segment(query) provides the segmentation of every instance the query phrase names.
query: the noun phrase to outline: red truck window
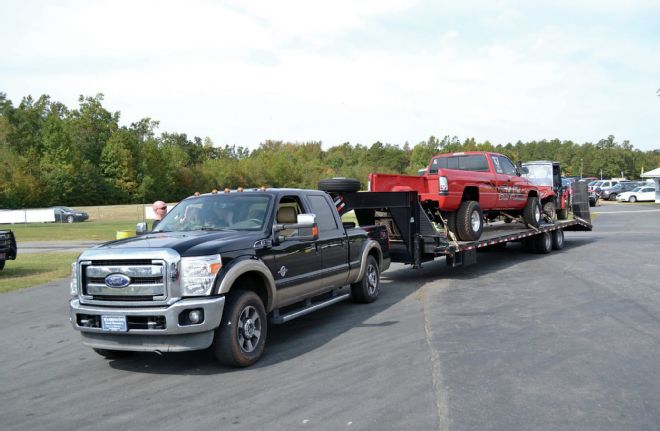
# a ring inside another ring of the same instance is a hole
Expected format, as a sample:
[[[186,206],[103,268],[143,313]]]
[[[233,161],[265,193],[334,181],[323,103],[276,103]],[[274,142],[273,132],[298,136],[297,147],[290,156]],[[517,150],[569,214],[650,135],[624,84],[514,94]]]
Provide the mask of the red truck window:
[[[450,169],[481,172],[486,172],[490,171],[485,155],[480,154],[475,155],[466,155],[443,157],[437,157],[432,160],[429,172],[432,174],[438,173],[438,169]]]

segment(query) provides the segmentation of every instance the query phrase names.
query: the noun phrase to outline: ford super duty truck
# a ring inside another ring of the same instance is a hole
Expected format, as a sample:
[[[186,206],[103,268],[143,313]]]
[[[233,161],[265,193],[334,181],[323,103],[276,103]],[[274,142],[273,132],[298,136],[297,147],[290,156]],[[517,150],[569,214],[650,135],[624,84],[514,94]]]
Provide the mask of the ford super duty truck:
[[[386,226],[355,227],[350,223],[343,223],[330,195],[318,190],[279,189],[256,189],[204,194],[183,199],[153,230],[132,238],[110,242],[85,251],[72,266],[70,316],[73,327],[81,333],[83,342],[105,357],[114,358],[136,351],[172,352],[211,348],[219,361],[230,366],[249,366],[258,360],[264,352],[269,323],[281,323],[351,297],[358,302],[373,302],[379,294],[380,273],[389,267],[390,261]]]
[[[373,173],[369,175],[369,192],[397,192],[416,191],[424,208],[433,221],[441,225],[447,230],[450,237],[455,236],[458,240],[475,241],[480,238],[484,225],[484,218],[493,220],[500,216],[515,218],[521,217],[526,224],[533,227],[538,227],[542,218],[542,209],[540,204],[538,188],[527,179],[521,176],[525,170],[516,166],[504,155],[487,152],[462,152],[436,155],[432,158],[428,167],[420,176],[413,176]]]
[[[15,260],[17,255],[17,246],[15,236],[11,230],[0,230],[0,271],[4,268],[6,260]]]

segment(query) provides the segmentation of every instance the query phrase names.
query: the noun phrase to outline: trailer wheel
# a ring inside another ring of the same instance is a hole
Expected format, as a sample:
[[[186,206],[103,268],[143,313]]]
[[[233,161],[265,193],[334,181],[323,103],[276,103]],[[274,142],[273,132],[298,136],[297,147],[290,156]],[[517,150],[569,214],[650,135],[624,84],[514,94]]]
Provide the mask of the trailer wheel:
[[[237,367],[246,367],[258,361],[264,352],[267,333],[267,322],[265,309],[261,300],[257,294],[251,291],[237,290],[229,294],[223,313],[221,324],[216,330],[212,347],[213,352],[219,362],[225,365]]]
[[[107,349],[93,348],[93,351],[107,359],[117,359],[124,358],[133,354],[133,351],[115,350]]]
[[[540,225],[541,215],[542,210],[538,198],[534,196],[528,198],[527,202],[523,211],[523,218],[525,223],[530,226],[537,227]]]
[[[543,213],[549,217],[554,222],[557,218],[557,213],[555,204],[551,201],[547,201],[543,206]]]
[[[564,246],[564,234],[563,230],[559,229],[552,231],[552,248],[555,250],[560,250],[565,247]]]
[[[557,219],[560,220],[564,220],[568,219],[568,212],[569,204],[568,200],[565,200],[564,203],[563,208],[557,210]]]
[[[479,239],[483,230],[483,214],[479,204],[475,201],[463,201],[460,206],[457,214],[457,218],[456,222],[457,226],[457,234],[460,240],[469,241],[475,241]]]
[[[317,186],[318,189],[323,191],[330,192],[353,192],[361,190],[361,184],[359,180],[350,178],[331,178],[329,179],[323,179],[318,181]]]
[[[372,255],[368,255],[366,263],[366,267],[364,275],[361,280],[355,283],[351,284],[351,290],[354,302],[362,303],[370,303],[375,301],[379,295],[379,289],[380,273],[377,261]]]
[[[537,253],[544,254],[550,253],[552,249],[552,238],[549,232],[544,232],[534,237],[535,247]]]

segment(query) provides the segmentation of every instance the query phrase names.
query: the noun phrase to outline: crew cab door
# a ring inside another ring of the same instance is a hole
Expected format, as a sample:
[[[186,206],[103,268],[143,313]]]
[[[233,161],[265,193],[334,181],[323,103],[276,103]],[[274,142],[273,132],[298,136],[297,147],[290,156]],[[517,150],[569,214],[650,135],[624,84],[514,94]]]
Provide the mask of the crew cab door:
[[[512,208],[518,208],[526,202],[526,193],[525,188],[521,187],[526,181],[517,175],[517,171],[514,164],[505,156],[490,154],[494,169],[496,178],[498,194],[498,200],[497,207],[501,209]]]
[[[343,286],[347,282],[349,270],[348,260],[349,252],[349,247],[348,240],[338,214],[333,204],[328,195],[324,194],[306,196],[310,203],[312,212],[316,215],[316,221],[318,229],[318,237],[317,244],[321,252],[323,287],[325,289]]]
[[[272,249],[273,256],[266,263],[270,270],[276,283],[278,299],[278,306],[285,306],[296,302],[304,298],[310,290],[321,283],[322,273],[322,264],[321,253],[316,240],[297,239],[297,232],[286,230],[279,232],[279,235],[284,236],[285,240],[273,244]],[[282,196],[276,208],[275,223],[284,224],[296,224],[298,214],[311,212],[306,210],[299,196]]]

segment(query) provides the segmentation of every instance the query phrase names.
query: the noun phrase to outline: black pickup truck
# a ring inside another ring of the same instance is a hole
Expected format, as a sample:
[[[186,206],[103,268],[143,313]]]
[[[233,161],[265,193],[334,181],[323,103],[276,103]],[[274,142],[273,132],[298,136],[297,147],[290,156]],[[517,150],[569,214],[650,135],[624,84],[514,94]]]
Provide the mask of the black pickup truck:
[[[230,366],[249,366],[259,359],[264,351],[269,323],[282,323],[351,297],[357,302],[373,302],[379,294],[380,273],[389,267],[390,260],[386,226],[357,227],[343,223],[331,197],[322,191],[291,189],[257,189],[206,194],[187,198],[179,203],[153,231],[132,238],[110,242],[84,252],[72,266],[70,314],[73,327],[81,332],[83,342],[105,357],[114,358],[136,351],[181,351],[211,348],[219,361]]]
[[[6,260],[15,260],[17,255],[17,246],[14,234],[11,230],[0,230],[0,270],[4,269],[5,264]]]

